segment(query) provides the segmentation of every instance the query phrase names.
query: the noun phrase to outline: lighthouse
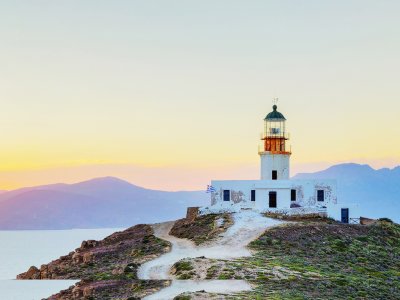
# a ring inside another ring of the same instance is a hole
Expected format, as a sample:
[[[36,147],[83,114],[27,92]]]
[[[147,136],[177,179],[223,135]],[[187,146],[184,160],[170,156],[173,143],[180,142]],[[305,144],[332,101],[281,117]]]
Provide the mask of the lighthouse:
[[[289,164],[291,153],[287,148],[286,142],[290,138],[286,131],[286,118],[277,109],[276,103],[273,107],[273,111],[267,114],[264,120],[264,130],[262,135],[263,145],[259,152],[261,164],[261,180],[285,180],[289,179]]]
[[[291,150],[288,145],[289,135],[286,130],[286,117],[279,111],[275,101],[271,111],[264,117],[264,126],[261,138],[262,144],[259,148],[261,178],[257,180],[212,180],[207,191],[211,193],[211,206],[200,209],[202,213],[221,212],[235,212],[245,209],[251,209],[260,212],[287,215],[322,215],[331,217],[347,224],[355,210],[349,210],[349,206],[340,206],[337,201],[336,180],[323,178],[313,179],[291,179],[289,175]]]

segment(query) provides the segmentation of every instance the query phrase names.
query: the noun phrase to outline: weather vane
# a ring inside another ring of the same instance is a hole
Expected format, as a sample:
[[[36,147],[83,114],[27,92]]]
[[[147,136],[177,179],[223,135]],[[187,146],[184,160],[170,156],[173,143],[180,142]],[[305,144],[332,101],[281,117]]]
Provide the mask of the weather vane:
[[[272,103],[273,101],[273,105],[277,105],[277,103],[279,99],[278,97],[274,97]]]

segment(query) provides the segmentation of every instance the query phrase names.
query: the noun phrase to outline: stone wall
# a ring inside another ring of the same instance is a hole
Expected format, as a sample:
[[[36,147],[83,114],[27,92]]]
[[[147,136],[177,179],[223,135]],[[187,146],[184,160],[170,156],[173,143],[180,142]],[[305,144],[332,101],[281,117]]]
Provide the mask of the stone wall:
[[[194,222],[197,217],[199,214],[199,207],[188,207],[187,209],[186,220],[189,222]]]

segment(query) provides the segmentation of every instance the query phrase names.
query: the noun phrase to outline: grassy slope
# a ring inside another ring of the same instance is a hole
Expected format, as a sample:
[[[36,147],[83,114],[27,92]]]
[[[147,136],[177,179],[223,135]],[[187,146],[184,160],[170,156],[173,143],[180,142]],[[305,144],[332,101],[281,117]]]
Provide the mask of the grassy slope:
[[[400,225],[383,222],[370,226],[336,224],[324,222],[300,222],[277,227],[268,230],[258,239],[249,245],[255,252],[253,257],[231,261],[211,260],[207,275],[207,279],[245,279],[255,285],[254,291],[225,297],[229,299],[381,299],[399,299],[400,291]],[[192,293],[192,299],[198,298]],[[187,273],[195,271],[191,268]],[[207,296],[213,300],[212,295]]]
[[[263,278],[262,274],[255,279],[259,286],[259,292],[263,294],[268,291],[274,290],[275,298],[282,299],[289,297],[303,299],[398,299],[400,292],[400,225],[384,222],[371,226],[315,223],[306,223],[274,228],[249,245],[258,253],[253,257],[252,262],[258,264],[266,264],[272,267],[277,265],[290,270],[297,272],[284,280],[278,280],[279,284]]]

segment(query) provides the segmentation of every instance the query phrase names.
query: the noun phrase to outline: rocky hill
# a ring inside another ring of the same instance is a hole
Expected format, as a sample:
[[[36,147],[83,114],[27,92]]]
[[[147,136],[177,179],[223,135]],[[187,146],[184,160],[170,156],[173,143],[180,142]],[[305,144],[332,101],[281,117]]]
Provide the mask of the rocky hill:
[[[121,232],[117,232],[101,241],[84,241],[81,247],[61,258],[39,268],[32,267],[25,273],[19,275],[17,279],[82,279],[77,285],[50,297],[54,299],[185,299],[397,299],[400,294],[400,226],[385,219],[369,225],[355,225],[341,224],[326,218],[306,218],[293,220],[274,220],[249,211],[235,214],[197,216],[190,219],[184,219],[161,226],[138,225]],[[201,283],[205,278],[209,283],[217,282],[216,286],[208,286],[192,290],[193,279]],[[157,271],[154,278],[143,279],[144,270],[150,270],[153,266]],[[163,265],[151,264],[158,261],[168,266],[167,279],[161,279]],[[255,236],[244,252],[236,245],[248,243],[248,239]],[[168,233],[161,238],[161,227],[168,229]],[[162,291],[176,292],[172,298],[163,298],[169,294]],[[184,282],[189,283],[185,291]],[[166,260],[167,255],[172,259]]]

